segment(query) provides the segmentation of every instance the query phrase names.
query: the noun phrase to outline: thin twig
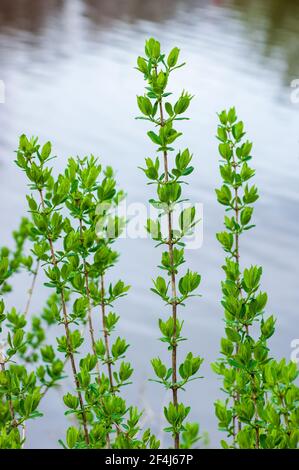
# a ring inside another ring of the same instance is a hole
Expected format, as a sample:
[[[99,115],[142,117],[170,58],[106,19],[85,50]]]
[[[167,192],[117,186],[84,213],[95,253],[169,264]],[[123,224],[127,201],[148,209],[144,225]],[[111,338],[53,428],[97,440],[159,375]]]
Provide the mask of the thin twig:
[[[105,304],[105,300],[104,295],[105,297],[104,275],[101,273],[100,278],[101,304],[100,302],[101,310],[102,323],[106,352],[106,358],[109,380],[111,393],[114,395],[115,394],[114,387],[112,370],[112,366],[110,352],[109,338],[108,331],[106,325]],[[111,446],[110,436],[107,432],[107,447],[110,448]],[[120,431],[118,427],[116,426],[117,433],[119,434]]]
[[[254,388],[253,393],[253,399],[255,411],[255,437],[256,435],[255,442],[255,448],[259,450],[260,444],[259,428],[258,423],[258,411],[257,404],[256,385],[255,376],[256,375],[252,374],[252,384]]]
[[[68,353],[71,363],[72,370],[80,406],[82,418],[84,433],[86,444],[89,445],[89,437],[87,425],[87,419],[84,407],[82,395],[80,391],[80,385],[78,377],[74,355],[72,351],[71,336],[66,305],[64,290],[62,289],[60,294],[61,296],[61,301],[64,320],[64,324],[66,336],[67,343]],[[57,265],[57,261],[52,240],[50,237],[47,237],[50,247],[52,263],[55,268]],[[42,190],[39,190],[39,192],[43,209],[45,210],[45,205]]]
[[[11,423],[12,427],[16,427],[17,425],[15,418],[15,412],[12,400],[11,394],[7,394],[7,399],[10,413],[11,417]],[[5,372],[5,360],[1,352],[0,355],[0,367],[2,372]]]
[[[233,425],[233,440],[235,446],[236,440],[236,436],[237,432],[236,427],[238,428],[238,432],[240,432],[242,428],[241,421],[236,417],[235,412],[236,403],[240,400],[240,396],[238,392],[233,395],[234,410]],[[234,255],[237,266],[239,271],[240,262],[239,243],[239,234],[237,229],[234,234],[234,240],[235,244]],[[239,196],[237,187],[235,187],[235,204],[234,208],[236,221],[237,226],[239,223],[239,209],[238,200]],[[232,150],[233,166],[236,172],[237,164],[235,158],[233,144],[232,144],[231,148]],[[241,297],[242,295],[242,291],[240,285],[240,274],[237,279],[237,282],[239,286],[239,291]],[[236,342],[236,354],[239,350],[239,346]],[[229,136],[231,140],[231,135],[229,131]]]
[[[177,380],[177,338],[176,340],[177,332],[177,304],[176,299],[177,295],[176,290],[176,278],[174,268],[173,243],[172,232],[172,214],[169,210],[167,214],[168,222],[168,247],[171,272],[172,310],[173,323],[172,360],[172,394],[173,404],[177,409],[178,403]],[[167,183],[168,181],[168,158],[167,151],[163,151],[164,163],[164,182]],[[162,97],[159,102],[160,118],[160,126],[163,127],[165,123],[164,119],[162,103]],[[174,445],[175,449],[179,449],[180,445],[180,437],[179,433],[175,433],[174,438]],[[157,67],[156,72],[157,74]]]
[[[101,305],[102,325],[103,329],[104,337],[106,352],[106,359],[109,379],[111,392],[114,394],[114,387],[112,369],[112,364],[110,352],[109,338],[109,334],[106,326],[105,303],[104,294],[105,296],[104,276],[105,275],[101,274],[100,279],[101,301]]]
[[[98,380],[100,381],[100,370],[98,358],[96,351],[96,344],[94,335],[94,331],[92,319],[91,297],[90,296],[89,282],[87,266],[86,260],[87,259],[83,258],[83,264],[85,283],[86,294],[88,302],[88,318],[89,330],[91,341],[93,353],[95,356],[97,360],[96,364],[96,368],[98,376]],[[80,234],[81,242],[83,242],[83,227],[82,220],[81,218],[79,222],[80,224]]]
[[[35,287],[38,274],[39,270],[40,262],[38,259],[35,271],[33,273],[33,277],[32,281],[31,286],[28,292],[28,297],[26,305],[24,312],[24,316],[26,317],[28,315],[32,299],[33,293]]]

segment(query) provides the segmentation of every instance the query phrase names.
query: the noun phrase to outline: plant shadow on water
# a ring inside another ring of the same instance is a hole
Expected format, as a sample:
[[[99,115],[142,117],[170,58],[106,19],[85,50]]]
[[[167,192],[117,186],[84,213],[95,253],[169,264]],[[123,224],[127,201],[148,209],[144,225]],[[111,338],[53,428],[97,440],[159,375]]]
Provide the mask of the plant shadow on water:
[[[42,141],[51,139],[58,158],[55,164],[61,169],[69,155],[92,153],[100,156],[104,164],[112,164],[117,171],[120,184],[128,193],[128,201],[146,203],[151,194],[151,187],[144,191],[143,179],[137,168],[152,151],[151,144],[144,144],[142,129],[134,121],[136,110],[136,93],[142,90],[134,69],[136,55],[140,53],[145,38],[153,35],[160,39],[164,49],[169,50],[175,42],[182,50],[182,55],[189,67],[178,72],[178,84],[172,83],[173,92],[181,90],[180,81],[195,96],[189,114],[192,119],[188,125],[182,124],[185,137],[193,151],[196,171],[190,177],[190,189],[186,188],[187,197],[204,205],[204,237],[202,249],[187,252],[186,257],[191,269],[200,271],[203,275],[201,289],[203,296],[199,304],[192,301],[186,310],[185,321],[190,333],[191,348],[205,358],[202,371],[205,379],[190,386],[189,396],[193,412],[192,419],[200,421],[201,429],[209,431],[211,447],[219,442],[216,419],[213,415],[213,402],[218,396],[219,382],[208,366],[217,356],[219,340],[223,328],[220,287],[222,254],[214,233],[222,229],[222,212],[215,199],[214,188],[217,184],[217,145],[214,138],[218,110],[235,104],[246,123],[253,141],[258,185],[262,194],[255,213],[256,230],[243,244],[244,263],[253,262],[264,266],[263,288],[269,293],[268,311],[277,315],[277,336],[271,343],[274,353],[291,357],[291,340],[299,336],[299,331],[294,331],[298,301],[298,255],[299,225],[296,217],[298,210],[299,149],[298,104],[291,102],[291,81],[299,77],[298,41],[299,25],[299,4],[295,0],[262,2],[258,0],[204,1],[141,1],[51,0],[42,2],[37,0],[2,0],[0,6],[0,79],[4,81],[6,89],[6,103],[0,105],[0,176],[1,244],[7,243],[26,207],[25,195],[26,187],[23,175],[16,172],[13,162],[18,136],[23,133],[38,135]],[[133,286],[122,306],[120,327],[132,345],[128,354],[135,367],[135,377],[139,386],[128,388],[128,401],[137,401],[149,411],[149,419],[156,431],[162,426],[159,411],[162,397],[157,394],[155,385],[147,382],[153,349],[163,358],[163,350],[156,339],[156,321],[163,313],[159,302],[150,294],[153,260],[158,266],[160,254],[155,254],[151,241],[143,239],[119,240],[118,249],[121,253],[119,269],[125,281]],[[37,421],[30,425],[28,445],[32,447],[49,445],[56,448],[64,424],[63,408],[56,392],[51,390],[46,408],[47,431],[41,432],[42,423]],[[23,309],[23,287],[29,280],[21,275],[15,282],[15,292],[6,302]],[[34,314],[39,311],[45,297],[44,288],[39,289],[33,299]]]

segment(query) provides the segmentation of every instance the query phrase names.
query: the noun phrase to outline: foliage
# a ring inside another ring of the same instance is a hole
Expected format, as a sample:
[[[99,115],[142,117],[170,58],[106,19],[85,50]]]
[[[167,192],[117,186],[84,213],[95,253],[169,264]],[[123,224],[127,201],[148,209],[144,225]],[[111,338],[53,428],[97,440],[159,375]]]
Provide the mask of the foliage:
[[[255,448],[297,448],[299,441],[299,415],[298,410],[299,388],[294,384],[299,372],[295,363],[287,364],[284,359],[278,362],[271,357],[268,341],[275,331],[275,320],[273,315],[266,317],[267,293],[260,291],[262,268],[257,266],[251,266],[242,270],[240,264],[240,236],[252,228],[253,205],[259,196],[257,187],[248,182],[254,177],[255,171],[248,165],[251,159],[252,143],[244,139],[245,134],[243,122],[238,120],[235,109],[231,108],[228,112],[222,111],[219,115],[220,122],[217,134],[221,161],[220,170],[223,181],[222,187],[216,190],[218,202],[224,206],[227,214],[224,219],[225,231],[218,233],[217,238],[227,255],[223,269],[227,278],[222,282],[223,305],[225,316],[225,336],[221,340],[221,358],[213,367],[214,371],[223,377],[223,389],[227,396],[226,400],[215,402],[215,410],[219,423],[219,428],[227,433],[230,442],[222,441],[223,447]]]
[[[26,444],[27,421],[42,418],[41,404],[50,389],[64,383],[70,369],[73,386],[61,397],[65,406],[65,419],[72,422],[60,444],[67,449],[131,449],[160,448],[160,442],[150,429],[143,429],[143,413],[124,399],[124,387],[134,384],[133,367],[126,357],[129,343],[116,332],[122,316],[117,308],[131,288],[114,273],[119,257],[114,245],[126,226],[126,220],[118,215],[119,205],[126,195],[118,187],[114,172],[110,166],[103,168],[98,159],[92,156],[69,158],[63,172],[54,177],[52,146],[50,141],[41,146],[37,138],[21,135],[15,163],[26,174],[29,190],[27,196],[29,211],[12,235],[12,247],[0,247],[0,448],[20,449]],[[216,235],[226,255],[223,268],[225,275],[222,285],[222,306],[224,310],[225,334],[221,340],[221,357],[211,366],[222,381],[221,389],[226,398],[214,403],[220,429],[226,433],[227,439],[221,441],[222,447],[259,449],[286,448],[299,449],[299,389],[297,385],[298,369],[296,363],[272,359],[269,342],[275,331],[276,318],[266,315],[267,294],[261,291],[262,266],[241,267],[240,236],[252,229],[253,207],[259,196],[257,186],[250,184],[255,172],[250,165],[252,145],[245,137],[244,124],[237,117],[235,109],[220,112],[217,136],[219,141],[220,173],[224,184],[216,191],[218,202],[225,207],[224,229]],[[146,157],[143,172],[156,192],[149,204],[158,211],[156,219],[147,219],[146,228],[157,247],[163,247],[160,266],[161,274],[153,280],[152,292],[160,298],[172,314],[158,319],[160,341],[166,345],[170,358],[166,364],[158,355],[151,360],[155,379],[172,397],[163,410],[167,425],[164,430],[172,436],[174,448],[188,449],[206,442],[199,434],[199,424],[187,422],[191,407],[181,401],[186,385],[198,378],[203,359],[191,352],[180,358],[180,344],[187,339],[183,333],[184,320],[179,317],[179,309],[192,297],[196,296],[202,277],[196,272],[180,270],[185,261],[186,242],[198,223],[195,206],[183,200],[183,188],[187,177],[193,172],[192,155],[188,148],[176,152],[173,145],[182,134],[175,126],[183,119],[193,97],[185,91],[171,104],[168,86],[171,74],[185,64],[179,62],[180,50],[175,46],[167,56],[162,52],[159,41],[152,38],[145,43],[145,57],[137,57],[137,68],[143,75],[146,83],[145,94],[136,98],[142,119],[153,126],[146,134],[156,147],[156,157]],[[8,308],[7,296],[13,296],[14,279],[21,271],[29,277],[24,309]],[[33,310],[32,299],[42,273],[48,298],[39,311]],[[55,341],[50,341],[54,331],[59,333]]]
[[[184,424],[191,408],[179,402],[178,392],[184,389],[185,385],[198,377],[198,371],[204,359],[189,352],[179,365],[177,351],[179,343],[185,339],[182,335],[183,322],[178,317],[178,306],[184,306],[187,299],[193,296],[201,281],[201,277],[198,273],[187,270],[185,274],[178,278],[180,266],[185,262],[184,237],[190,233],[196,224],[196,208],[191,206],[182,210],[178,218],[179,230],[174,229],[174,212],[182,202],[182,190],[184,179],[194,170],[190,164],[192,157],[188,148],[178,152],[175,157],[175,165],[170,169],[169,153],[174,151],[173,144],[183,134],[174,128],[177,120],[188,119],[183,116],[190,104],[192,96],[184,90],[175,103],[170,103],[167,88],[171,73],[183,65],[179,63],[179,48],[173,48],[167,56],[161,51],[160,43],[152,37],[145,44],[145,57],[137,57],[137,69],[143,74],[147,85],[145,96],[137,96],[137,103],[142,115],[139,119],[144,119],[153,124],[155,131],[149,130],[147,135],[156,146],[158,155],[155,159],[145,158],[145,168],[141,168],[148,179],[156,188],[156,199],[151,199],[150,203],[159,211],[157,220],[147,220],[147,229],[153,239],[167,250],[162,253],[161,268],[166,276],[158,276],[152,289],[172,311],[172,315],[166,320],[159,319],[159,328],[162,335],[160,340],[166,343],[171,354],[171,365],[165,365],[159,357],[152,359],[151,363],[156,376],[156,381],[172,392],[172,401],[163,409],[168,425],[164,430],[172,434],[175,448],[180,448],[180,436],[184,432],[184,440],[193,444],[198,441],[198,425]],[[161,223],[164,217],[167,222],[167,234],[162,234]]]
[[[134,447],[156,447],[160,444],[149,431],[139,437],[139,420],[141,415],[135,407],[128,406],[120,394],[121,387],[128,384],[133,371],[131,364],[122,360],[128,347],[125,339],[118,337],[110,347],[110,336],[120,318],[113,312],[106,312],[107,307],[113,307],[114,302],[125,295],[130,287],[120,280],[105,287],[105,273],[117,262],[118,254],[110,248],[123,229],[124,221],[111,213],[124,196],[123,191],[117,191],[112,167],[104,169],[93,156],[82,158],[69,158],[65,172],[54,178],[49,163],[52,159],[50,141],[41,147],[35,137],[30,139],[22,135],[17,154],[17,165],[26,173],[32,193],[27,196],[33,224],[31,232],[34,242],[32,252],[38,261],[42,262],[47,280],[44,286],[55,291],[48,301],[42,317],[48,323],[63,327],[63,334],[56,338],[56,349],[51,345],[44,345],[40,350],[42,360],[47,363],[47,367],[39,366],[36,373],[46,387],[53,386],[53,380],[45,382],[45,372],[49,373],[49,364],[56,363],[56,353],[64,356],[65,362],[70,361],[75,392],[64,395],[63,400],[67,408],[66,414],[75,416],[79,426],[72,426],[67,430],[66,443],[60,443],[70,448]],[[85,340],[84,331],[87,323],[91,350],[86,356],[82,355],[81,348]],[[96,310],[102,322],[103,336],[95,334],[94,319]],[[40,345],[44,338],[35,318],[35,340]],[[102,367],[107,365],[107,376]],[[29,345],[33,345],[32,332]]]
[[[42,385],[47,383],[45,376],[52,376],[53,385],[60,375],[56,364],[56,368],[53,360],[42,380],[36,368],[29,372],[24,365],[19,364],[18,358],[23,357],[31,342],[35,350],[44,339],[44,334],[38,323],[32,320],[32,333],[26,331],[27,322],[26,317],[27,309],[30,305],[29,299],[24,313],[20,314],[15,308],[6,311],[3,297],[0,301],[0,331],[7,338],[1,342],[0,355],[0,448],[19,448],[24,445],[26,433],[26,424],[28,420],[42,416],[38,408],[42,395]],[[2,297],[13,290],[9,281],[23,269],[35,277],[36,273],[33,269],[33,258],[25,253],[26,242],[32,241],[31,233],[32,223],[26,218],[22,218],[19,228],[13,232],[14,248],[2,247],[0,251],[0,293]],[[35,361],[37,356],[32,352]],[[36,344],[34,338],[38,338]]]

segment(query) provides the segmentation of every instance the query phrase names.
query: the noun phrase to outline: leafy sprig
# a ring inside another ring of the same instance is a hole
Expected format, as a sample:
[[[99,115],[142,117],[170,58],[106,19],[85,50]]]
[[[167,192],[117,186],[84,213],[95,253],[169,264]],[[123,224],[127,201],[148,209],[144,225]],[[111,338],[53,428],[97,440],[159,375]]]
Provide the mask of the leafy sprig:
[[[198,440],[194,433],[199,427],[186,427],[185,421],[191,409],[178,401],[178,392],[183,389],[187,383],[196,378],[202,359],[189,352],[180,366],[178,362],[177,351],[179,343],[185,339],[181,335],[183,323],[178,318],[178,306],[184,306],[187,299],[193,296],[201,281],[200,275],[187,270],[186,274],[178,279],[180,266],[185,262],[184,255],[184,237],[192,232],[196,223],[195,218],[195,207],[190,207],[181,211],[178,220],[179,230],[174,230],[174,211],[182,201],[182,187],[185,179],[194,169],[190,164],[192,157],[188,149],[180,151],[176,154],[174,167],[170,169],[169,152],[175,151],[173,145],[182,133],[175,129],[176,121],[189,118],[183,116],[189,107],[192,96],[184,90],[173,104],[168,99],[171,94],[166,90],[172,72],[185,64],[179,62],[180,51],[177,47],[173,48],[167,57],[161,50],[160,43],[151,37],[145,44],[145,57],[137,57],[137,68],[143,75],[146,82],[146,93],[142,96],[137,96],[137,104],[142,114],[139,118],[153,123],[154,129],[147,132],[148,137],[157,147],[158,156],[154,158],[146,158],[143,170],[150,183],[156,185],[156,198],[149,201],[152,206],[158,210],[159,214],[157,220],[148,219],[146,228],[152,238],[167,249],[163,253],[160,268],[165,274],[164,278],[161,274],[154,281],[152,291],[160,297],[166,305],[171,307],[172,315],[167,321],[160,320],[159,325],[162,336],[161,341],[166,343],[171,354],[171,366],[166,366],[158,356],[151,361],[156,377],[155,381],[161,384],[172,393],[172,401],[164,410],[164,414],[169,426],[164,430],[172,434],[175,448],[180,448],[180,437],[183,431],[186,438],[188,428],[193,431],[192,443]],[[161,217],[167,218],[167,234],[163,234],[161,228]]]

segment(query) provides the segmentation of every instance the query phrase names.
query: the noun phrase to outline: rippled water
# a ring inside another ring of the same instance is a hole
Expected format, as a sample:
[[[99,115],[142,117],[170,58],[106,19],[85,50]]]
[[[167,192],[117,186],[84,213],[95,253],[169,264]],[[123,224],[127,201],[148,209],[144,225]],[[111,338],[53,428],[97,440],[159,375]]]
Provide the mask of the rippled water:
[[[192,417],[201,422],[201,429],[209,431],[211,446],[218,445],[217,421],[213,416],[213,402],[219,395],[217,378],[210,372],[209,363],[216,358],[223,325],[220,298],[221,265],[223,254],[215,238],[215,232],[222,227],[223,210],[215,201],[214,189],[219,183],[216,142],[213,137],[217,123],[216,112],[231,105],[236,106],[254,143],[256,178],[261,196],[255,211],[256,229],[242,240],[243,264],[260,263],[264,268],[263,285],[270,297],[268,310],[277,316],[277,335],[270,343],[275,354],[290,356],[292,339],[299,336],[298,322],[299,234],[298,212],[299,150],[299,104],[291,103],[291,81],[299,76],[298,38],[299,28],[299,5],[297,1],[261,0],[202,1],[144,0],[103,1],[89,0],[2,0],[0,4],[0,78],[6,84],[6,103],[0,105],[0,176],[1,244],[9,242],[10,236],[26,206],[24,176],[14,168],[13,160],[18,135],[24,133],[39,135],[41,140],[51,139],[57,156],[57,169],[61,169],[69,155],[94,153],[116,168],[121,186],[127,190],[129,202],[146,202],[151,195],[152,187],[146,188],[144,177],[137,168],[154,149],[145,137],[146,125],[133,119],[136,114],[136,94],[142,92],[143,81],[134,69],[136,56],[141,53],[145,37],[153,35],[160,39],[164,48],[180,47],[188,66],[177,72],[177,82],[171,85],[175,93],[183,87],[196,95],[190,113],[191,121],[181,125],[185,134],[181,145],[188,144],[194,153],[196,170],[186,194],[193,200],[202,202],[204,207],[204,242],[201,249],[187,253],[187,261],[192,268],[202,273],[202,299],[192,302],[184,312],[186,334],[191,339],[181,349],[189,348],[205,357],[204,379],[189,386],[188,397],[193,409]],[[158,385],[146,382],[150,373],[149,360],[154,354],[163,357],[163,347],[158,341],[157,318],[167,312],[149,290],[155,267],[159,262],[159,252],[149,240],[120,240],[121,259],[118,272],[133,286],[130,295],[116,306],[122,317],[120,333],[126,335],[132,345],[129,355],[134,363],[138,385],[128,391],[129,400],[138,402],[148,410],[153,428],[161,427],[160,406],[164,398]],[[53,391],[44,405],[45,421],[35,421],[28,430],[29,447],[57,446],[57,439],[63,436],[63,409],[58,391]],[[9,301],[21,308],[24,303],[23,291],[29,280],[20,275],[16,283],[16,291]],[[34,300],[34,311],[38,311],[46,294],[41,287]]]

